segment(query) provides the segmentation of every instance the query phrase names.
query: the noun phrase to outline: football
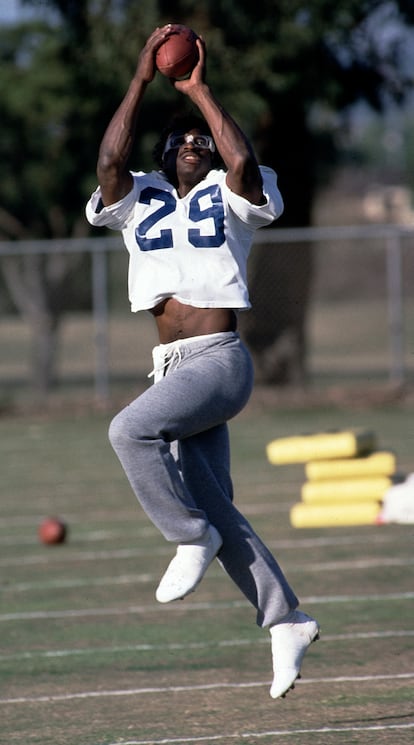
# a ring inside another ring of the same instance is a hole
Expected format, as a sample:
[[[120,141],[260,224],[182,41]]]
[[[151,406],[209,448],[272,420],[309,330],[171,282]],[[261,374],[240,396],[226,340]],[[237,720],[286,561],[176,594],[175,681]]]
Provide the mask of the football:
[[[41,522],[38,528],[38,537],[42,543],[50,545],[63,543],[66,539],[67,535],[67,526],[62,520],[56,517],[48,517]]]
[[[177,24],[172,24],[173,34],[167,38],[158,50],[156,54],[156,66],[160,73],[170,78],[181,78],[187,76],[192,70],[198,61],[197,34],[191,29],[183,25]]]

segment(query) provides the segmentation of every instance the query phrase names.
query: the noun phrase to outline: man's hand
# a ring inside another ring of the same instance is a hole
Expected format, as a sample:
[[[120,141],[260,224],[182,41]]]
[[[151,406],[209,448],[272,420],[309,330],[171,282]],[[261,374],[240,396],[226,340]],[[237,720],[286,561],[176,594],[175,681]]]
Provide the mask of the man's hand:
[[[198,48],[199,56],[198,62],[193,69],[189,78],[183,80],[171,79],[171,82],[176,90],[191,97],[191,92],[195,89],[204,84],[206,72],[206,49],[204,40],[200,37],[198,37],[196,43]]]
[[[167,38],[173,34],[173,28],[171,24],[169,24],[160,28],[157,27],[153,33],[149,37],[139,56],[136,75],[145,83],[150,83],[154,78],[156,71],[156,64],[155,60],[157,51]]]

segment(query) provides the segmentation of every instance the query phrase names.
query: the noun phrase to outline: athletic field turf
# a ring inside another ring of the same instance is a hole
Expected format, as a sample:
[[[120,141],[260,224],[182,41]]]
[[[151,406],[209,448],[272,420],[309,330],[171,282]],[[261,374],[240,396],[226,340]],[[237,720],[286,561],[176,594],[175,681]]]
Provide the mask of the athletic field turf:
[[[140,509],[106,440],[109,413],[0,419],[1,484],[0,525],[2,584],[0,616],[0,745],[127,745],[196,743],[286,745],[411,744],[414,740],[414,617],[413,526],[398,525],[294,530],[289,523],[289,509],[298,499],[305,472],[302,465],[275,467],[266,462],[265,444],[277,436],[360,426],[375,430],[382,447],[394,449],[401,472],[414,470],[414,421],[412,408],[400,405],[372,409],[304,408],[280,409],[253,402],[231,425],[236,501],[277,556],[301,600],[303,609],[317,616],[322,628],[322,639],[311,648],[305,660],[302,679],[283,701],[270,699],[271,664],[269,634],[255,626],[255,614],[215,561],[196,593],[178,604],[159,606],[153,592],[174,550],[159,536]],[[37,524],[47,514],[58,514],[68,522],[70,533],[66,545],[47,547],[37,542]]]

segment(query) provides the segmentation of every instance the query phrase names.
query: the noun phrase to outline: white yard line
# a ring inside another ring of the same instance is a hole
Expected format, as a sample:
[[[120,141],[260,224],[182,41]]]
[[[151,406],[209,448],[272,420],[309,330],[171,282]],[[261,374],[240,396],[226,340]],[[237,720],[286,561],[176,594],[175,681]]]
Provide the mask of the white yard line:
[[[70,538],[69,536],[69,544],[63,547],[49,547],[40,553],[23,556],[11,556],[0,559],[0,567],[6,567],[53,563],[60,559],[65,562],[96,561],[133,558],[148,555],[149,547],[138,548],[134,547],[122,549],[90,550],[75,550],[71,553]],[[311,537],[307,538],[301,537],[294,539],[268,540],[267,544],[273,551],[292,550],[298,551],[309,548],[326,547],[332,546],[363,545],[365,550],[369,546],[376,546],[395,542],[395,537],[385,533],[365,534],[357,536],[349,535],[341,536]],[[172,548],[166,544],[151,548],[152,555],[170,555]],[[136,538],[138,542],[142,530],[137,529]],[[87,537],[79,535],[79,540],[87,542]],[[64,547],[64,551],[60,556],[57,552]]]
[[[47,547],[48,553],[15,557],[4,558],[0,560],[0,567],[7,567],[43,564],[54,564],[60,560],[65,563],[88,561],[96,561],[137,558],[148,555],[151,550],[151,555],[162,556],[173,554],[172,546],[166,545],[153,548],[129,548],[85,551],[79,550],[75,553],[70,553],[62,550],[63,546],[53,547]],[[378,559],[381,565],[391,566],[412,565],[414,561],[411,557],[396,558],[392,557]],[[347,562],[321,562],[314,564],[316,568],[325,567],[335,569]],[[371,565],[375,567],[377,559],[373,557],[365,560],[360,560],[360,566],[364,568]],[[276,544],[271,541],[267,541],[268,548],[283,550],[288,547],[282,547],[280,541]],[[300,550],[304,546],[289,546]],[[303,572],[303,563],[297,565]],[[358,566],[349,564],[350,568]]]
[[[177,611],[224,610],[250,607],[249,603],[243,599],[239,601],[205,602],[196,603],[186,602],[184,606],[180,603],[164,606],[148,604],[137,606],[118,607],[57,610],[20,612],[0,614],[0,622],[70,618],[102,616],[119,616],[135,614],[155,613]],[[393,601],[414,599],[414,592],[402,592],[380,594],[317,596],[302,597],[301,605],[311,604],[348,603],[361,603]]]
[[[312,734],[347,733],[356,732],[365,732],[400,731],[414,729],[414,722],[409,723],[382,725],[367,725],[344,727],[331,727],[285,730],[274,730],[262,732],[251,732],[231,734],[223,733],[216,735],[209,735],[192,737],[176,738],[164,738],[161,740],[121,740],[110,745],[178,745],[187,743],[214,742],[230,739],[242,740],[247,739],[259,739],[271,737],[282,737]]]
[[[110,510],[103,511],[93,510],[93,512],[81,511],[72,513],[64,509],[61,511],[69,524],[85,526],[86,522],[108,522],[111,534],[116,525],[120,523],[137,524],[138,514],[137,509],[133,509],[114,512]],[[3,514],[0,518],[0,531],[5,530],[6,532],[15,527],[28,527],[33,529],[45,516],[44,512],[39,514],[25,515],[4,514],[6,509],[12,510],[13,506],[8,507],[2,503]],[[283,511],[287,512],[293,504],[291,500],[283,502],[277,499],[272,502],[249,504],[238,504],[239,509],[245,514],[251,516]],[[150,524],[138,530],[143,534],[158,534],[157,529]],[[15,536],[15,544],[19,543],[21,539],[25,544],[28,540],[27,536]],[[117,535],[125,534],[121,527],[113,532]],[[266,486],[266,495],[269,487]]]
[[[59,589],[94,586],[104,586],[146,583],[158,580],[158,575],[146,573],[123,575],[96,578],[82,578],[78,577],[64,578],[43,581],[12,583],[1,587],[2,592],[23,592],[36,590]],[[381,567],[407,567],[414,566],[414,557],[381,557],[377,556],[364,559],[324,562],[306,563],[306,570],[311,572],[348,571],[355,571]],[[296,563],[284,562],[284,568],[287,573],[299,572],[303,573],[304,565],[300,562]],[[214,580],[226,578],[224,572],[217,571],[214,576]]]
[[[59,578],[51,580],[30,582],[20,582],[0,587],[2,592],[17,592],[17,593],[29,591],[64,589],[83,587],[104,587],[114,585],[124,585],[154,582],[159,579],[159,575],[144,573],[138,574],[122,575],[106,577],[90,578],[73,577],[69,578]],[[217,578],[221,575],[218,573]]]
[[[194,642],[159,644],[151,644],[147,643],[119,646],[78,648],[20,652],[13,654],[0,654],[0,663],[4,661],[29,660],[41,658],[59,658],[63,657],[111,654],[146,652],[174,651],[199,649],[199,650],[247,646],[251,647],[257,644],[264,644],[269,645],[269,639],[267,635],[252,639],[236,639],[206,642]],[[329,642],[366,640],[373,639],[386,639],[409,638],[414,636],[414,629],[409,630],[390,630],[341,634],[323,634],[321,640],[324,644]]]
[[[234,683],[217,683],[182,686],[166,686],[129,689],[121,689],[90,691],[83,691],[71,693],[36,696],[8,698],[0,698],[0,705],[35,703],[49,703],[79,699],[113,697],[136,696],[150,694],[189,693],[197,691],[262,687],[269,685],[269,681],[260,681],[258,682]],[[300,681],[299,686],[308,685],[335,684],[347,682],[362,684],[368,682],[378,682],[390,680],[394,682],[413,680],[414,672],[408,673],[380,675],[346,676],[311,678]]]
[[[66,564],[73,562],[78,563],[84,561],[97,561],[134,558],[151,555],[171,555],[172,549],[168,546],[151,549],[149,547],[141,548],[130,548],[110,550],[94,551],[85,551],[79,550],[73,553],[64,550],[59,553],[59,549],[66,549],[63,545],[59,546],[50,546],[44,549],[44,553],[17,557],[9,557],[0,560],[0,567],[24,566],[28,565],[45,564],[56,564],[59,560]]]

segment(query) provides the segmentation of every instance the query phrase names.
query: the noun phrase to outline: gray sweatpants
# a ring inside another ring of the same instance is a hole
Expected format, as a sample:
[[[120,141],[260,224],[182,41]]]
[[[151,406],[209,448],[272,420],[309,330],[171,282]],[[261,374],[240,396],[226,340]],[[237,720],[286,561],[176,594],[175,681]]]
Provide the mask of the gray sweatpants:
[[[215,526],[223,538],[223,545],[217,557],[224,569],[256,609],[258,626],[272,626],[299,604],[275,559],[234,504],[230,467],[230,453],[227,421],[236,415],[246,404],[252,389],[253,373],[250,355],[236,332],[227,332],[182,340],[166,345],[160,345],[154,349],[155,383],[116,416],[111,423],[109,433],[111,443],[119,458],[135,494],[149,518],[168,541],[179,543],[195,541],[204,533],[209,523]]]

